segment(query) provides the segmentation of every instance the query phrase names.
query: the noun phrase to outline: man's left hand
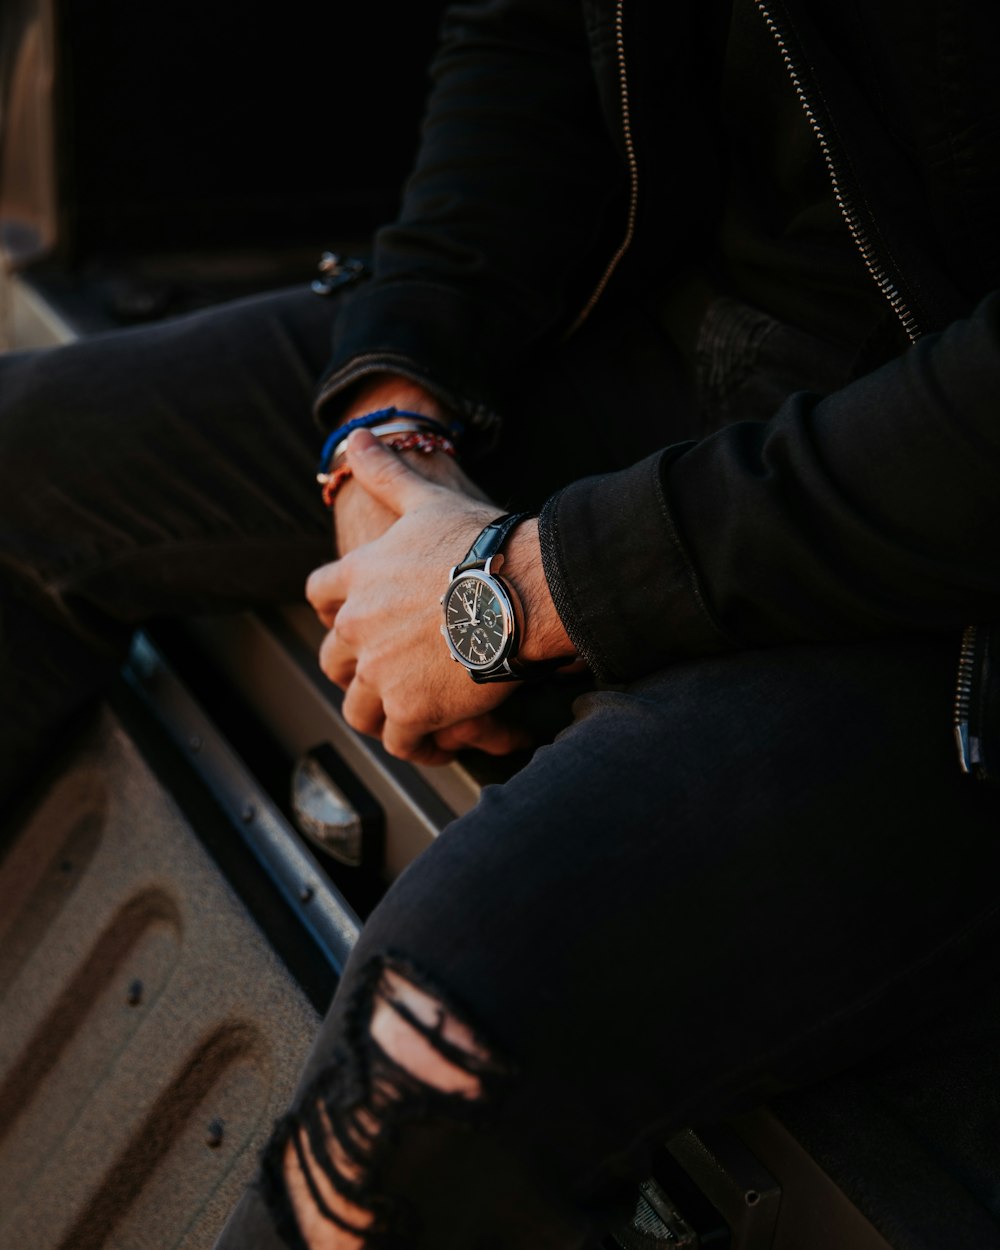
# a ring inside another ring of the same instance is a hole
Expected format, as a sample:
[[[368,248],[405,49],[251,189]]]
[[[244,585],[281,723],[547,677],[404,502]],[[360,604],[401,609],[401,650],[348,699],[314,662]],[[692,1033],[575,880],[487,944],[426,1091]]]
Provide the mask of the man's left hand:
[[[381,537],[314,571],[306,585],[307,598],[329,631],[319,651],[323,672],[345,691],[343,716],[357,731],[380,737],[389,754],[428,765],[448,762],[459,747],[471,745],[500,755],[526,744],[521,733],[488,715],[514,690],[516,683],[475,684],[465,669],[453,661],[442,635],[440,597],[446,588],[448,569],[462,558],[482,528],[497,516],[499,509],[424,479],[366,430],[350,435],[346,452],[355,482],[398,518]]]

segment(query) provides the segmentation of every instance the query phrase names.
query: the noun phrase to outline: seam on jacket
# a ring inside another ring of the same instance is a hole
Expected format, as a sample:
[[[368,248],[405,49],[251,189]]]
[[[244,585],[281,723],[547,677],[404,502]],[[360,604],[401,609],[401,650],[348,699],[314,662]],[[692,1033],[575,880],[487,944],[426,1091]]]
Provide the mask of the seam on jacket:
[[[681,537],[664,483],[664,474],[670,465],[681,457],[693,444],[687,442],[665,450],[657,466],[656,483],[656,492],[668,531],[671,543],[678,555],[686,575],[690,592],[694,601],[700,610],[706,622],[720,638],[735,648],[739,648],[742,644],[725,629],[712,610],[701,588],[701,580],[697,573],[694,561]]]

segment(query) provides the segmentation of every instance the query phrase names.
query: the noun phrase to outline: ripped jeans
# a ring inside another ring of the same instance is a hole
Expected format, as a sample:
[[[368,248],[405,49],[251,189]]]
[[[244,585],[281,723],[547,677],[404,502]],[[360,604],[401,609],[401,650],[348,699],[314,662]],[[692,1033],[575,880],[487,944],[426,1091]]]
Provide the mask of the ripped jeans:
[[[577,700],[573,722],[505,785],[493,787],[396,881],[364,927],[291,1108],[266,1150],[261,1180],[232,1216],[218,1249],[582,1250],[595,1244],[647,1169],[649,1146],[685,1124],[715,1118],[891,1045],[980,982],[984,957],[996,960],[1000,796],[959,776],[948,726],[956,656],[954,640],[906,639],[756,650],[677,666],[621,689],[594,690]],[[155,612],[220,609],[299,595],[305,573],[328,556],[327,518],[315,500],[309,394],[325,357],[329,309],[308,293],[288,293],[39,355],[0,357],[0,701],[0,790],[22,771],[43,739],[101,686],[136,624]],[[530,507],[567,476],[629,464],[656,446],[703,432],[710,421],[653,320],[640,312],[593,321],[525,391],[537,413],[479,474],[498,499]],[[738,415],[758,415],[746,387],[776,378],[762,353],[782,336],[742,308],[718,307],[708,322],[709,384]],[[611,421],[627,383],[632,410],[670,414],[659,429]],[[778,389],[810,380],[782,377]]]
[[[649,1164],[647,1148],[688,1123],[705,1122],[826,1074],[903,1039],[934,1013],[975,991],[997,949],[998,797],[959,775],[942,715],[950,698],[955,650],[949,644],[900,642],[791,648],[687,664],[619,691],[596,691],[578,700],[575,722],[508,783],[492,788],[397,880],[364,929],[294,1105],[267,1152],[264,1186],[238,1213],[218,1248],[257,1247],[573,1250],[594,1245]]]

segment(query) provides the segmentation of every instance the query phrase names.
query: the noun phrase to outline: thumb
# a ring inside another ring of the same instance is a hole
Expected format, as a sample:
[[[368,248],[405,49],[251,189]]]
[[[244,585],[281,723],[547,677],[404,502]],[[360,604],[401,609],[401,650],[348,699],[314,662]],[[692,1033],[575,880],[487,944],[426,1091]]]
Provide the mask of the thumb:
[[[366,429],[358,429],[349,436],[346,443],[346,457],[354,478],[370,496],[400,516],[423,503],[436,488],[408,465],[401,456],[383,444]]]

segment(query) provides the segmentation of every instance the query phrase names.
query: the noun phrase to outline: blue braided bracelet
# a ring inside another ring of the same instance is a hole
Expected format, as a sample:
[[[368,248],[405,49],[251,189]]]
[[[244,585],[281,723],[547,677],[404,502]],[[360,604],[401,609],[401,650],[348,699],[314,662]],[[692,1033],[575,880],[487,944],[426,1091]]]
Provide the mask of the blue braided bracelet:
[[[436,419],[423,414],[391,407],[387,407],[361,415],[334,430],[325,441],[321,451],[317,473],[323,474],[327,473],[335,449],[356,429],[371,428],[399,417],[418,421],[432,431],[447,436],[454,436],[457,432]]]

